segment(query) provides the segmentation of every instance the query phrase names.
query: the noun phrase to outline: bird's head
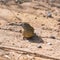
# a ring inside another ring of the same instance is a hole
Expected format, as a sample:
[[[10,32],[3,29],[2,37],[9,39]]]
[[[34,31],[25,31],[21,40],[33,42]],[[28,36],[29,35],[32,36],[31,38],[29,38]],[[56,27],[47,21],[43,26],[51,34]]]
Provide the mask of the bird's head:
[[[21,27],[22,25],[22,27],[27,29],[30,25],[26,22],[22,22],[20,25]]]

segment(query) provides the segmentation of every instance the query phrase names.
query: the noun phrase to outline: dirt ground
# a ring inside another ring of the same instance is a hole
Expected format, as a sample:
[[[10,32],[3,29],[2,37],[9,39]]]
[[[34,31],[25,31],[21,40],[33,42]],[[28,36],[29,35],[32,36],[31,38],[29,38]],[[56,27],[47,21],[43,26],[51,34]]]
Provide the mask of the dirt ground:
[[[9,47],[13,47],[17,49],[18,48],[28,51],[35,52],[38,54],[39,54],[55,58],[58,58],[55,60],[58,60],[58,59],[60,60],[60,26],[59,27],[60,23],[60,9],[56,7],[52,7],[45,3],[39,2],[41,3],[37,2],[26,2],[22,4],[18,4],[18,5],[12,2],[10,3],[9,3],[5,5],[1,3],[0,4],[0,47],[3,46],[1,47],[7,46],[9,49]],[[18,51],[7,49],[5,50],[0,48],[0,60],[54,60],[56,59],[53,59],[41,57],[32,55],[33,54],[24,53],[26,54],[22,53],[24,52]],[[9,23],[14,23],[18,22],[16,23],[22,22],[26,22],[30,24],[30,25],[34,27],[35,31],[35,32],[38,37],[35,37],[33,41],[33,39],[31,40],[23,40],[22,32],[21,34],[19,31],[22,30],[22,27],[18,26],[10,26]],[[53,18],[47,18],[45,13],[46,13],[47,10],[51,11],[52,13]],[[41,46],[41,48],[38,48],[38,46]]]

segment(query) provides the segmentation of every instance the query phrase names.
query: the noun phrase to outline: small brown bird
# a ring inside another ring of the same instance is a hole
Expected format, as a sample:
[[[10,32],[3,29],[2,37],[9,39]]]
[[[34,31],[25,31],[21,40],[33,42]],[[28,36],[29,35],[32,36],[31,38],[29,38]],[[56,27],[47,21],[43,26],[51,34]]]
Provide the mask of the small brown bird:
[[[23,24],[22,22],[20,26],[22,26],[24,31],[23,32],[23,38],[27,38],[27,39],[31,38],[35,35],[34,30],[34,28],[29,24],[25,22],[23,22]]]

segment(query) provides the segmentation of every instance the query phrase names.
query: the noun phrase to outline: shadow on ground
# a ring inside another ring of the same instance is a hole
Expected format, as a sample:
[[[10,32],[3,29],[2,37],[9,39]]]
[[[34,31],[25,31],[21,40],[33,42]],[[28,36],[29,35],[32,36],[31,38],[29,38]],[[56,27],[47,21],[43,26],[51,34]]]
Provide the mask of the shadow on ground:
[[[30,41],[28,42],[37,43],[44,43],[43,39],[39,36],[38,37],[35,33],[35,36],[29,39],[26,39]]]

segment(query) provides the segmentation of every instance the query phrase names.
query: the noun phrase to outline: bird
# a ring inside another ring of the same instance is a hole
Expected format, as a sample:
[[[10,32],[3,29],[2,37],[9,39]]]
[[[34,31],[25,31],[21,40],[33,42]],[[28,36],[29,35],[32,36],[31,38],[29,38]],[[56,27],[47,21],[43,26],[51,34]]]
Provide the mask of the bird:
[[[22,35],[24,40],[27,39],[29,39],[35,36],[36,34],[34,32],[34,28],[27,22],[21,22],[19,23],[9,23],[9,25],[10,25],[14,26],[12,25],[21,26],[23,29],[23,31],[21,30]]]
[[[23,39],[26,39],[24,38],[28,39],[32,38],[35,34],[34,32],[34,28],[28,23],[27,22],[23,22],[19,25],[22,26],[23,30],[22,36],[23,34]]]

